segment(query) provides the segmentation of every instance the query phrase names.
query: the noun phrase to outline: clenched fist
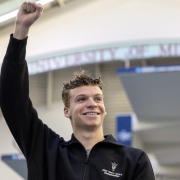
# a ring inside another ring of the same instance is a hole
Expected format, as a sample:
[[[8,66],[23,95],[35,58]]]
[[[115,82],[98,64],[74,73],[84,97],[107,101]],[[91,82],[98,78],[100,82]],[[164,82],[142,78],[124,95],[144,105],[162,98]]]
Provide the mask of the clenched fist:
[[[13,37],[18,39],[22,39],[26,37],[27,37],[30,26],[40,17],[43,11],[43,8],[41,4],[38,4],[34,2],[24,2],[21,6],[19,10],[16,18],[15,29],[13,35]]]
[[[16,19],[16,24],[20,24],[23,25],[27,27],[29,27],[41,16],[43,8],[42,5],[38,4],[34,2],[24,2],[21,6],[18,12]]]

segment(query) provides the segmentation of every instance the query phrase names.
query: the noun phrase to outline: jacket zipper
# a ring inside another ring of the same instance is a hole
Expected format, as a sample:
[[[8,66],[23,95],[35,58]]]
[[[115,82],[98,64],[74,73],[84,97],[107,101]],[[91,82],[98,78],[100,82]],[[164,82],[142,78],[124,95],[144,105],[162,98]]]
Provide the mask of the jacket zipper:
[[[86,161],[85,162],[85,168],[83,178],[83,180],[85,180],[86,171],[89,158],[87,157]]]
[[[85,168],[83,176],[83,180],[85,180],[86,171],[88,162],[89,161],[89,157],[91,153],[93,148],[98,144],[102,142],[99,142],[95,145],[94,146],[91,150],[85,161]],[[84,147],[84,146],[83,145],[83,147]],[[85,149],[85,151],[86,151],[86,150]]]

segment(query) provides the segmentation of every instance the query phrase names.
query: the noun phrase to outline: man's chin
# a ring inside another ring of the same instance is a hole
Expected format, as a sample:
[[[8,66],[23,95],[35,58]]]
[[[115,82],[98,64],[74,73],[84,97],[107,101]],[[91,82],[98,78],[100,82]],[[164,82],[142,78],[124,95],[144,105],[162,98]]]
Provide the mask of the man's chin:
[[[85,124],[84,128],[89,129],[93,129],[91,130],[96,129],[102,126],[101,124],[97,123],[87,123],[89,124]]]

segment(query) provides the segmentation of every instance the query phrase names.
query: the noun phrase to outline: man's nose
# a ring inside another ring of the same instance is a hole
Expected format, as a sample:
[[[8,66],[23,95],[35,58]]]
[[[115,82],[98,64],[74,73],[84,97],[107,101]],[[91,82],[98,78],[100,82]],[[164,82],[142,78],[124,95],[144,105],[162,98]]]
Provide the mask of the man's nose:
[[[89,98],[87,102],[87,107],[89,108],[93,108],[97,107],[97,105],[93,98]]]

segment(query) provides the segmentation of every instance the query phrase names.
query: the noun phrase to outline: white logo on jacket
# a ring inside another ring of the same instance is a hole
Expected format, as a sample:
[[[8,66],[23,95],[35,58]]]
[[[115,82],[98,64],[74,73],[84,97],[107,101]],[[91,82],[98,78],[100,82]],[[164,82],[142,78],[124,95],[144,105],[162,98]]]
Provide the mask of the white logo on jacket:
[[[101,170],[104,172],[104,174],[109,175],[109,176],[119,177],[123,175],[119,173],[115,173],[114,171],[115,171],[116,167],[118,166],[118,164],[116,164],[115,162],[111,162],[112,165],[112,171],[106,170],[106,169]],[[112,172],[113,171],[113,172]]]
[[[116,171],[115,170],[118,165],[119,164],[114,163],[116,162],[111,162],[112,166],[112,171]]]

